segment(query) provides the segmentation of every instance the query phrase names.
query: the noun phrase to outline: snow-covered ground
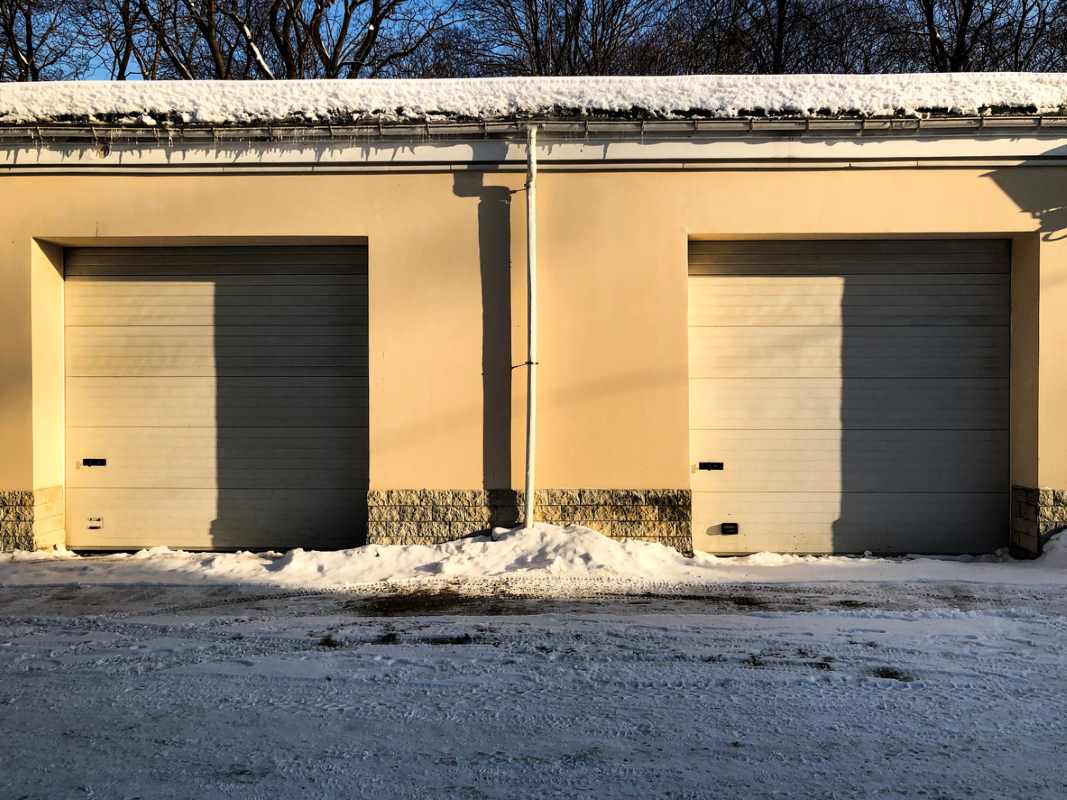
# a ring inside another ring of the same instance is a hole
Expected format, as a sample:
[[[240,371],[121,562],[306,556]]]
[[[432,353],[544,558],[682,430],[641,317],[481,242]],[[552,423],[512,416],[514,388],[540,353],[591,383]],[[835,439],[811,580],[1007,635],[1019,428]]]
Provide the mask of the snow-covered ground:
[[[243,586],[68,585],[0,588],[0,797],[9,798],[759,798],[1064,798],[1067,794],[1063,757],[1067,749],[1067,605],[1059,588],[983,583],[811,583],[807,584],[709,584],[703,594],[666,598],[635,595],[578,600],[471,596],[439,586],[366,595]]]
[[[65,552],[8,554],[0,564],[0,798],[348,798],[712,798],[817,797],[1062,798],[1067,796],[1067,595],[1067,554],[1058,540],[1039,561],[754,557],[742,559],[685,558],[657,545],[613,542],[591,531],[543,526],[527,534],[509,533],[430,548],[365,548],[337,553],[199,554],[164,551],[84,559]]]
[[[523,118],[554,114],[629,115],[672,118],[689,116],[730,117],[759,113],[793,115],[854,114],[866,116],[887,116],[934,111],[971,114],[1003,109],[1059,114],[1067,105],[1067,76],[1063,73],[956,73],[946,74],[846,75],[721,75],[653,77],[581,77],[388,80],[198,81],[87,81],[23,84],[11,83],[0,86],[0,124],[31,124],[58,121],[102,121],[151,126],[163,121],[200,124],[315,123],[373,119],[384,121]]]

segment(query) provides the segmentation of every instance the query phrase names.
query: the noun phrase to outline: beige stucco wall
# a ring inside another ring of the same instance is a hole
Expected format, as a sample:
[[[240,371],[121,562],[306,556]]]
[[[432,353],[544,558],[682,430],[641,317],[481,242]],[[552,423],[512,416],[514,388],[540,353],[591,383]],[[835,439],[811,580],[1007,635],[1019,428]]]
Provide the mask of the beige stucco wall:
[[[870,235],[1014,235],[1014,479],[1032,485],[1067,487],[1067,421],[1058,410],[1067,402],[1067,375],[1055,358],[1067,342],[1067,246],[1058,241],[1066,173],[1060,168],[987,169],[734,170],[699,172],[544,172],[538,185],[541,306],[539,485],[550,487],[659,488],[689,486],[687,430],[686,237]],[[57,251],[33,242],[68,244],[123,238],[193,242],[205,237],[368,237],[370,258],[371,483],[374,488],[463,488],[507,481],[488,466],[499,438],[483,440],[483,430],[507,430],[507,410],[495,403],[483,414],[483,274],[511,255],[511,363],[524,360],[524,212],[521,173],[354,174],[306,175],[5,176],[0,182],[0,372],[0,489],[44,488],[62,480],[61,305]],[[512,371],[510,460],[513,486],[521,483],[524,373]]]
[[[34,239],[30,241],[31,325],[32,380],[33,446],[33,488],[40,488],[61,485],[64,479],[64,440],[62,428],[55,421],[63,419],[64,410],[63,329],[63,249],[56,245]]]

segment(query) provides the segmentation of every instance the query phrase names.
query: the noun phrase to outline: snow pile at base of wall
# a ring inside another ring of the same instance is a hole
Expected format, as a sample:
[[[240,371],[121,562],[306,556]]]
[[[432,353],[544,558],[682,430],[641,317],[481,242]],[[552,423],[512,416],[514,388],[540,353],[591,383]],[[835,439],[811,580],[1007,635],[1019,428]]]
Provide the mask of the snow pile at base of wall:
[[[1015,584],[1067,584],[1067,536],[1051,540],[1045,556],[1034,561],[1016,561],[1001,555],[973,558],[892,558],[790,555],[763,553],[741,558],[722,558],[700,553],[690,559],[663,545],[611,539],[585,527],[538,524],[529,531],[500,529],[491,537],[475,537],[433,546],[369,546],[339,551],[306,551],[298,549],[285,553],[204,554],[155,548],[130,555],[79,557],[66,551],[0,554],[0,586],[68,583],[267,584],[316,589],[432,584],[447,581],[466,583],[505,581],[531,592],[563,595],[583,590],[636,591],[736,582],[876,581],[881,582],[954,581]]]
[[[667,118],[694,116],[724,118],[756,115],[812,116],[816,115],[909,116],[924,113],[974,114],[1000,110],[1040,113],[1062,112],[1067,106],[1067,73],[958,73],[954,74],[618,77],[379,80],[50,82],[0,85],[0,124],[28,124],[64,121],[152,125],[164,122],[188,124],[335,123],[358,120],[390,121],[467,119],[488,120],[560,115],[580,115]]]
[[[1042,556],[1039,560],[1047,567],[1059,569],[1067,570],[1067,533],[1061,533],[1053,536],[1044,547]]]

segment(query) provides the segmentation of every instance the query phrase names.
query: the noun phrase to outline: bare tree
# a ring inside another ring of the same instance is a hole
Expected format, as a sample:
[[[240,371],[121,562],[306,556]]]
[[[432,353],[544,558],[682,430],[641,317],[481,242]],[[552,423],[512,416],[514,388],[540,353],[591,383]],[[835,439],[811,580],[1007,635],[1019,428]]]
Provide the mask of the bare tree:
[[[202,79],[517,75],[858,72],[1067,69],[1067,0],[0,0],[0,80],[37,80],[85,76]]]
[[[885,0],[685,0],[673,10],[665,29],[669,45],[665,50],[677,58],[675,70],[663,69],[659,71],[692,72],[778,73],[797,72],[864,72],[896,69],[902,62],[902,52],[895,44],[894,36],[900,26]]]
[[[189,79],[212,77],[224,77],[202,69],[202,55],[200,51],[200,35],[197,27],[187,12],[187,7],[182,0],[138,0],[138,8],[144,20],[146,31],[145,37],[154,51],[158,52],[158,57],[152,77],[165,78],[171,77]]]
[[[1046,0],[1019,0],[1009,17],[1008,24],[998,39],[1003,51],[998,60],[1004,68],[1014,71],[1045,70],[1055,65],[1050,62],[1050,43],[1062,40],[1062,34],[1053,38],[1049,35],[1055,21],[1059,20],[1062,25],[1064,4]]]
[[[741,39],[753,62],[756,72],[778,74],[785,72],[797,61],[803,61],[812,39],[807,35],[811,21],[810,7],[800,0],[755,0],[744,5],[742,10],[740,32]]]
[[[471,24],[466,28],[480,72],[492,75],[508,74],[541,75],[624,74],[639,71],[650,55],[650,43],[659,33],[668,16],[671,0],[464,0],[463,8]]]
[[[1007,69],[1014,70],[1047,69],[1053,66],[1049,59],[1051,41],[1049,35],[1055,17],[1063,13],[1063,3],[1056,0],[904,0],[899,4],[900,14],[907,27],[899,32],[902,41],[910,37],[919,51],[925,50],[925,58],[920,59],[922,68],[944,72]]]
[[[742,27],[741,20],[745,4],[736,0],[683,0],[671,9],[663,26],[657,49],[661,59],[657,72],[667,73],[678,72],[685,74],[707,73],[750,72],[740,35]]]
[[[374,77],[391,74],[418,51],[426,46],[451,23],[456,3],[442,3],[429,0],[270,0],[265,16],[271,42],[262,49],[275,57],[278,77],[294,78],[303,77]]]
[[[158,41],[158,45],[171,61],[173,69],[186,78],[209,78],[220,79],[253,77],[254,69],[248,58],[240,22],[235,22],[235,18],[240,18],[241,8],[222,0],[139,0],[141,9]]]
[[[811,36],[817,41],[809,69],[814,72],[837,73],[875,73],[911,70],[915,68],[911,51],[900,43],[897,34],[900,27],[900,20],[893,8],[882,0],[855,0],[848,2],[834,0],[822,4],[812,23]]]
[[[0,79],[18,81],[35,81],[79,76],[85,69],[89,58],[77,40],[75,22],[77,15],[66,0],[0,0]]]
[[[105,73],[111,80],[126,80],[132,77],[151,79],[161,77],[187,77],[182,73],[170,75],[163,61],[165,56],[150,20],[146,17],[138,0],[80,0],[77,8],[80,37],[94,55],[92,66],[96,74]]]
[[[407,56],[394,62],[389,74],[423,78],[477,77],[482,74],[476,57],[477,45],[466,26],[448,25],[442,28],[421,47],[417,48]]]

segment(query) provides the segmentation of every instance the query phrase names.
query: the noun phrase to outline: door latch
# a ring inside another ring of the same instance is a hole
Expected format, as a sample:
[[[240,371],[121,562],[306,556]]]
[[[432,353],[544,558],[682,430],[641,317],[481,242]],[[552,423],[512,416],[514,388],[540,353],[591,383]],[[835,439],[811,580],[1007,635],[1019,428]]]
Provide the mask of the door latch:
[[[724,470],[724,462],[702,461],[698,463],[698,470],[705,471],[720,471]]]
[[[107,458],[87,457],[81,460],[82,467],[103,467],[107,465]]]

